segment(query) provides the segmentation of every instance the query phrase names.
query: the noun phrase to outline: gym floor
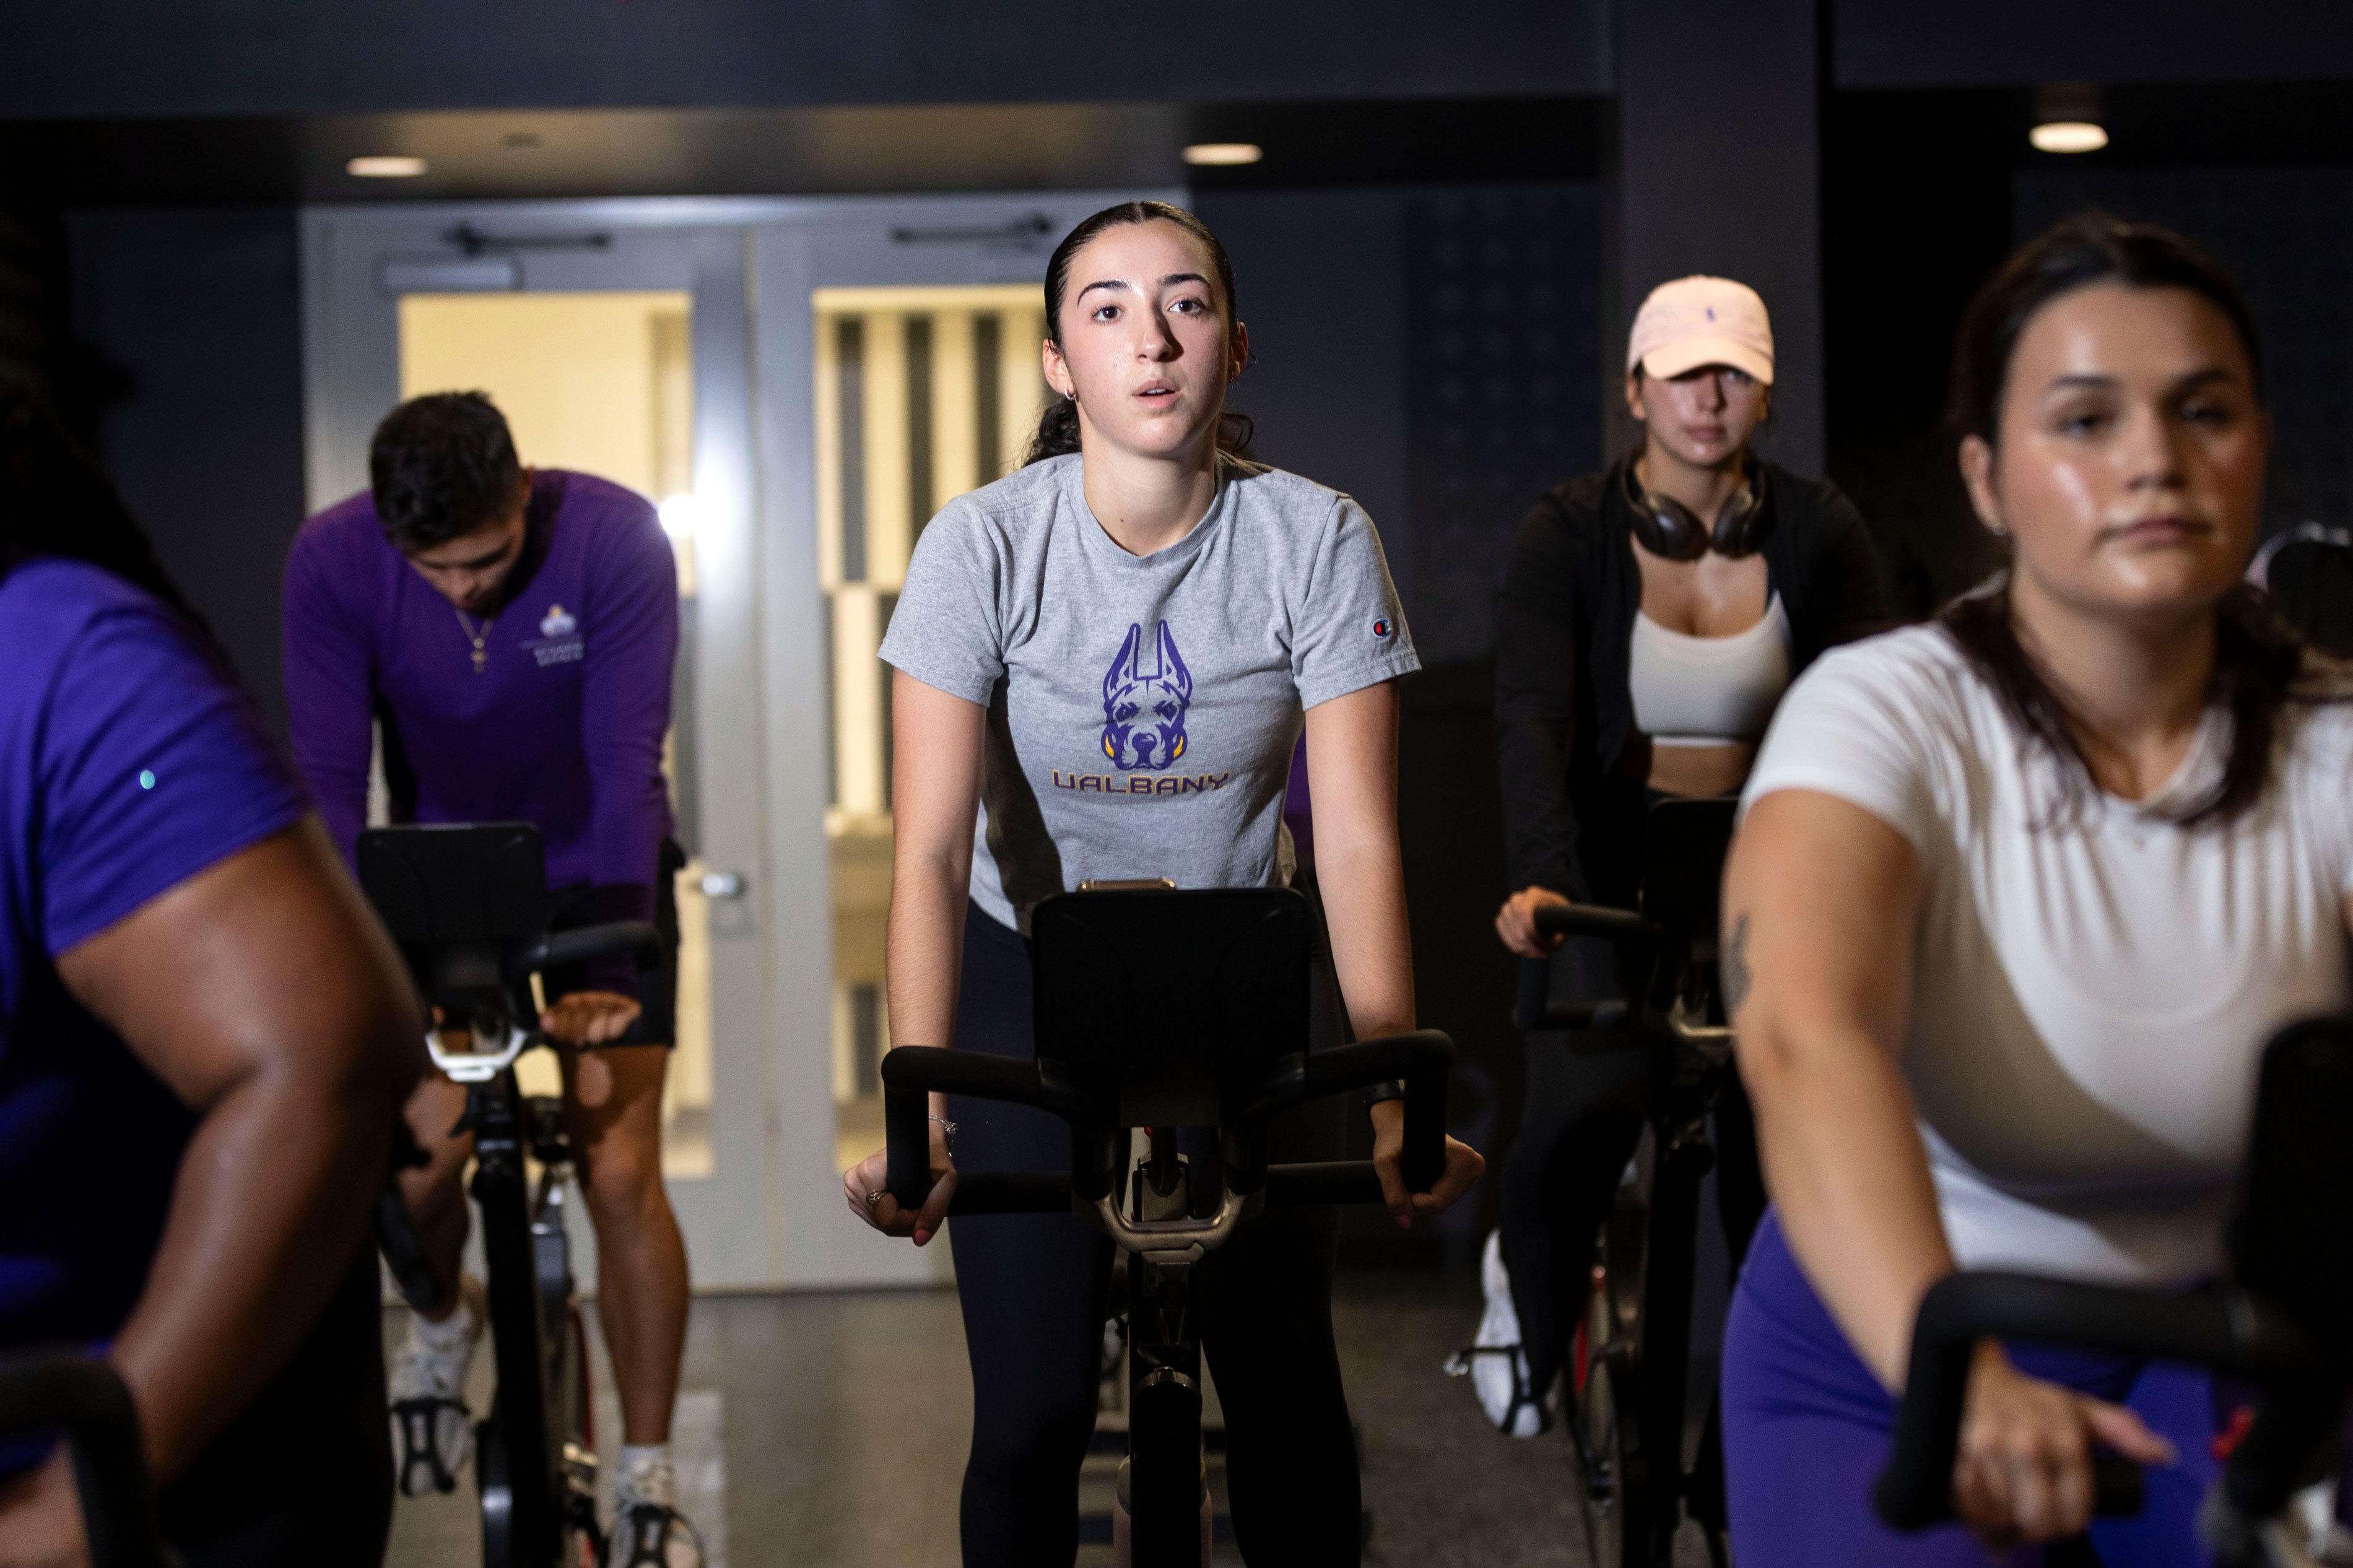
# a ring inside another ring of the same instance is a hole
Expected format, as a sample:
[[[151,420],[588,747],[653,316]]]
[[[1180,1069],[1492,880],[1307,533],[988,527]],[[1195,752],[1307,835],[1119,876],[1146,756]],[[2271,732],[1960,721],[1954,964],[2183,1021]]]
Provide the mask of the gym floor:
[[[950,1292],[703,1297],[694,1304],[675,1442],[683,1509],[704,1530],[712,1568],[955,1568],[957,1494],[971,1415],[960,1321]],[[1365,1495],[1376,1514],[1366,1563],[1423,1568],[1568,1568],[1587,1563],[1570,1484],[1572,1459],[1559,1437],[1509,1442],[1485,1424],[1466,1385],[1441,1374],[1440,1362],[1469,1338],[1478,1317],[1475,1284],[1428,1276],[1345,1275],[1335,1310],[1353,1408],[1364,1432]],[[479,1561],[470,1471],[454,1497],[400,1501],[387,1568],[469,1568]],[[596,1429],[609,1468],[619,1436],[607,1382]],[[480,1411],[490,1394],[487,1355],[478,1358],[470,1401]],[[1677,1562],[1703,1564],[1706,1554],[1687,1527]],[[1079,1568],[1109,1568],[1108,1546],[1082,1547]],[[397,1310],[386,1311],[388,1347],[404,1330]],[[1217,1553],[1219,1568],[1241,1563],[1230,1545]]]

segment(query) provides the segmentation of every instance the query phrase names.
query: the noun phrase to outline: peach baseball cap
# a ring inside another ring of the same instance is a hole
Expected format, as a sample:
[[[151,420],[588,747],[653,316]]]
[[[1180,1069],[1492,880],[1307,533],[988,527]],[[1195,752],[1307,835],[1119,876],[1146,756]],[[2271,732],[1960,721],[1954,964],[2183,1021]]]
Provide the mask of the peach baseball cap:
[[[1707,364],[1725,364],[1739,369],[1767,386],[1774,380],[1774,347],[1768,316],[1759,294],[1743,283],[1713,276],[1694,275],[1659,285],[1649,294],[1639,310],[1630,336],[1627,367],[1630,375],[1639,363],[1647,374],[1665,380]]]

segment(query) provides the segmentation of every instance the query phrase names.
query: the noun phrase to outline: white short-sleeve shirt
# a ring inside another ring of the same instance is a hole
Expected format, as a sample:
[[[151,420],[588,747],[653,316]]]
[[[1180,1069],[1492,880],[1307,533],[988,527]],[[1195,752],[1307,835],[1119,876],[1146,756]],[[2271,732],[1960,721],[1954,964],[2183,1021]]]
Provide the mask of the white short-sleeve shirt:
[[[2229,744],[2228,716],[2212,710],[2176,775],[2142,804],[2094,793],[2072,815],[2054,808],[2064,794],[2061,763],[2023,732],[1948,634],[1934,626],[1905,629],[1827,654],[1795,685],[1776,716],[1744,796],[1744,807],[1775,790],[1814,790],[1852,802],[1896,828],[1920,854],[1926,883],[1902,1066],[1914,1096],[1948,1237],[1963,1267],[2012,1268],[2126,1284],[2179,1285],[2211,1275],[2220,1264],[2227,1190],[2245,1148],[2260,1050],[2284,1022],[2348,1005],[2349,957],[2344,903],[2353,882],[2353,703],[2293,704],[2284,717],[2271,790],[2232,823],[2184,829],[2163,815],[2211,789]]]

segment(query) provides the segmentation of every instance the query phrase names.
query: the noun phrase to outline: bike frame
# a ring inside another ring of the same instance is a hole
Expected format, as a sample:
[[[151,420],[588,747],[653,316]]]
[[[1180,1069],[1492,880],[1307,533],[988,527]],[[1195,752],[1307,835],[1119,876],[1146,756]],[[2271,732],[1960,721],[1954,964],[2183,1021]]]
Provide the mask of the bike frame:
[[[573,1162],[557,1100],[522,1095],[512,1068],[522,1053],[547,1041],[517,1021],[535,1018],[532,976],[608,955],[659,952],[661,938],[649,923],[628,922],[550,933],[539,834],[526,823],[375,829],[359,839],[361,882],[406,959],[426,1000],[498,1049],[448,1052],[428,1033],[427,1045],[435,1065],[469,1091],[461,1130],[475,1135],[472,1195],[480,1210],[497,1391],[490,1415],[475,1428],[486,1568],[562,1568],[575,1531],[602,1548],[595,1513],[596,1454],[586,1438],[590,1397],[563,1216],[563,1184]],[[413,1301],[421,1256],[410,1237],[396,1259]],[[534,1191],[528,1163],[543,1167]],[[406,1219],[396,1202],[385,1215]]]
[[[1070,1125],[1073,1160],[1068,1175],[961,1172],[948,1214],[1064,1213],[1103,1232],[1130,1253],[1130,1450],[1126,1468],[1135,1568],[1197,1568],[1202,1552],[1201,1394],[1193,1269],[1266,1206],[1381,1201],[1379,1181],[1369,1161],[1269,1165],[1265,1131],[1275,1114],[1314,1100],[1402,1079],[1405,1089],[1404,1179],[1413,1192],[1430,1192],[1445,1168],[1446,1089],[1453,1046],[1435,1030],[1256,1058],[1223,1032],[1219,1018],[1263,1041],[1305,1037],[1307,957],[1304,900],[1279,890],[1227,889],[1188,892],[1082,892],[1043,901],[1032,916],[1039,976],[1039,1058],[1025,1060],[919,1046],[899,1046],[883,1058],[889,1191],[910,1210],[929,1195],[929,1094],[938,1092],[1035,1106]],[[1245,981],[1261,983],[1280,1024],[1257,1028],[1254,985],[1203,985],[1194,1009],[1156,1039],[1119,1040],[1096,1049],[1111,1012],[1076,995],[1081,971],[1063,968],[1067,954],[1159,950],[1196,942],[1198,971],[1224,963]],[[1214,1126],[1219,1144],[1219,1190],[1195,1213],[1172,1131],[1178,1125]],[[1129,1133],[1152,1129],[1152,1157],[1134,1164]]]
[[[1630,1538],[1631,1560],[1663,1565],[1672,1562],[1673,1539],[1685,1509],[1706,1532],[1712,1559],[1725,1562],[1717,1421],[1712,1410],[1698,1464],[1687,1473],[1682,1462],[1703,1184],[1718,1159],[1707,1127],[1731,1068],[1733,1033],[1725,1017],[1716,963],[1716,884],[1733,824],[1730,802],[1662,802],[1646,827],[1644,911],[1577,904],[1542,906],[1535,920],[1541,934],[1602,938],[1633,959],[1620,969],[1645,976],[1634,1006],[1617,1000],[1555,1005],[1548,1002],[1549,959],[1524,960],[1513,1022],[1523,1030],[1589,1031],[1633,1021],[1651,1046],[1657,1085],[1648,1122],[1653,1146],[1641,1268],[1639,1364],[1612,1363],[1609,1386],[1620,1414],[1624,1471],[1612,1479],[1612,1494]],[[1570,1425],[1588,1489],[1599,1462],[1580,1422]],[[1630,1394],[1631,1429],[1621,1427]]]
[[[562,1136],[557,1102],[522,1096],[511,1065],[470,1089],[468,1115],[475,1134],[476,1169],[469,1189],[481,1213],[488,1301],[498,1392],[477,1449],[497,1457],[478,1472],[486,1565],[562,1563],[569,1531],[585,1524],[593,1532],[596,1457],[572,1440],[567,1401],[579,1397],[582,1369],[570,1319],[575,1289],[562,1214],[563,1183],[569,1171],[570,1152]],[[543,1164],[535,1193],[523,1158],[527,1152]]]

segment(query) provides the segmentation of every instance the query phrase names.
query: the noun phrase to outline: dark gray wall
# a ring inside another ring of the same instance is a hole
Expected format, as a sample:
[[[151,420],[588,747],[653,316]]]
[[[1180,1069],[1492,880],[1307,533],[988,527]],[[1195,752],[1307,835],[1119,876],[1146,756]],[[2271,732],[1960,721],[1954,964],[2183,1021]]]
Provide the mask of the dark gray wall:
[[[1840,88],[2016,85],[2052,81],[2168,83],[2353,79],[2353,8],[2337,0],[2243,0],[2223,6],[2203,0],[1978,0],[1964,5],[1926,0],[1835,0],[1835,77]]]
[[[1237,391],[1235,404],[1259,420],[1258,452],[1267,460],[1355,495],[1377,521],[1420,653],[1432,665],[1480,658],[1489,650],[1489,594],[1519,520],[1539,490],[1597,465],[1601,388],[1595,374],[1601,240],[1597,185],[1589,180],[1461,186],[1196,192],[1193,203],[1230,252],[1257,362]]]
[[[1760,444],[1768,455],[1803,473],[1820,473],[1825,447],[1817,118],[1817,33],[1815,0],[1630,0],[1621,9],[1617,34],[1618,160],[1614,179],[1615,311],[1604,327],[1604,352],[1622,373],[1624,335],[1643,296],[1660,282],[1698,272],[1734,278],[1759,290],[1771,315],[1777,354],[1772,419]]]
[[[1409,512],[1404,330],[1407,311],[1402,249],[1404,195],[1393,187],[1348,190],[1198,192],[1193,205],[1227,247],[1236,268],[1241,316],[1251,330],[1255,363],[1237,390],[1233,403],[1259,420],[1258,450],[1266,460],[1354,495],[1375,520],[1395,571],[1405,572],[1413,559],[1414,520]]]
[[[2020,172],[2014,178],[2013,237],[2021,243],[2065,217],[2094,206],[2128,220],[2158,223],[2184,235],[2215,257],[2243,289],[2262,332],[2274,437],[2264,520],[2267,532],[2311,520],[2339,528],[2353,524],[2353,168],[2128,169],[2077,166]]]
[[[132,512],[154,541],[163,563],[214,626],[257,697],[282,728],[278,600],[282,563],[303,509],[302,419],[296,229],[290,208],[85,212],[69,217],[73,329],[86,349],[120,375],[120,397],[98,420],[98,450]]]
[[[467,108],[1118,101],[1219,103],[1246,100],[1573,93],[1599,89],[1605,0],[1494,0],[1476,5],[1436,6],[1411,0],[1362,0],[1345,7],[1207,0],[1176,13],[1124,0],[975,0],[918,5],[903,0],[87,0],[74,6],[15,6],[0,63],[0,112],[15,118],[359,113]]]

